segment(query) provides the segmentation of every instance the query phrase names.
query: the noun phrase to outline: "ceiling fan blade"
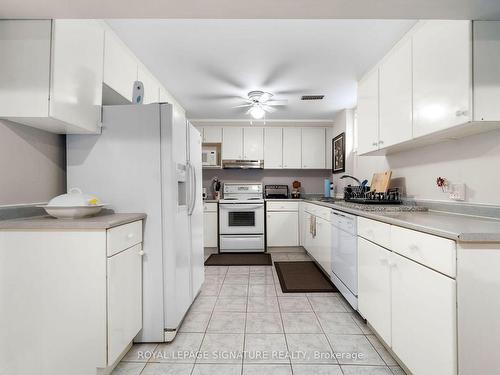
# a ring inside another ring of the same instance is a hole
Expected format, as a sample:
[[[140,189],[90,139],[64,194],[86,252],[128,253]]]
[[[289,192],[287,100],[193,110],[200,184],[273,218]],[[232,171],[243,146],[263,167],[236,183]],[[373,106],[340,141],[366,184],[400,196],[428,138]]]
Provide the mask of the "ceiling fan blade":
[[[230,107],[233,108],[239,108],[250,107],[253,105],[249,103],[250,104],[244,104],[236,106]]]
[[[288,104],[288,100],[270,100],[265,103],[266,105],[275,106],[284,106]]]
[[[261,106],[264,111],[272,113],[276,112],[276,109],[270,106],[269,106],[266,104]]]

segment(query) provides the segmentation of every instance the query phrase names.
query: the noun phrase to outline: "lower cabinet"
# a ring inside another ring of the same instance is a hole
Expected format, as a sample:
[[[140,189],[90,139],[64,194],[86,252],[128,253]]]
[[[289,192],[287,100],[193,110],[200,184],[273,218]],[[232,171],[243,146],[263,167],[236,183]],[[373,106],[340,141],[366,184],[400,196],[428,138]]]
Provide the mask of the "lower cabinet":
[[[332,272],[331,261],[331,225],[330,221],[324,218],[329,217],[329,209],[308,203],[303,204],[302,232],[303,234],[302,246],[306,249],[309,254],[324,270],[330,277]]]
[[[358,309],[361,315],[368,321],[387,344],[391,346],[391,291],[390,260],[391,252],[363,238],[358,237]]]
[[[204,203],[204,247],[218,247],[218,214],[217,203]]]
[[[267,212],[267,246],[299,246],[299,212],[289,212],[285,211],[283,212]]]
[[[108,336],[108,364],[114,363],[127,345],[131,342],[142,327],[142,257],[137,255],[141,252],[141,243],[112,256],[107,261],[107,298],[108,320],[107,324]]]
[[[396,254],[392,254],[391,268],[392,308],[392,349],[414,375],[426,374],[452,375],[457,374],[457,326],[456,281],[430,269]],[[380,299],[376,303],[381,304]]]

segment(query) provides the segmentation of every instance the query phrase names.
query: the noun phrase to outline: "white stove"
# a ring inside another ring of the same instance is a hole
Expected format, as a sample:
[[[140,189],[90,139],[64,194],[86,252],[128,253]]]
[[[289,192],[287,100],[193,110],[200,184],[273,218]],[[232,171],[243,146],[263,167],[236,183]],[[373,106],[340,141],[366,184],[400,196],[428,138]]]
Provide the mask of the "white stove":
[[[226,183],[223,188],[224,198],[219,201],[219,234],[220,252],[265,252],[264,239],[264,211],[263,188],[261,183],[247,183],[243,184],[235,183]]]

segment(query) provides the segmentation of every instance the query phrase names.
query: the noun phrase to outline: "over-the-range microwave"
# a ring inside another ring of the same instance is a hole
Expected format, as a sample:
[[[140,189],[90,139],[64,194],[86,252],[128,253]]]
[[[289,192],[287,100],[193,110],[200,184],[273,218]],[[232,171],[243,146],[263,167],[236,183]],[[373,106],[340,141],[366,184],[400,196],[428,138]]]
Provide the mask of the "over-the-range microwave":
[[[214,147],[203,147],[202,152],[202,165],[205,166],[217,166],[217,149]]]

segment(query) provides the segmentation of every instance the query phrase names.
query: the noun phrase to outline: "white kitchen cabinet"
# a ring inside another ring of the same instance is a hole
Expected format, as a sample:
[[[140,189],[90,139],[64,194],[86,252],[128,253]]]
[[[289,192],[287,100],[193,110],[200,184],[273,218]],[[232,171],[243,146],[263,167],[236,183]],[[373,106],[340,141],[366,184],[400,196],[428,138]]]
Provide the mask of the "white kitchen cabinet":
[[[117,93],[130,102],[132,101],[133,83],[137,80],[138,68],[138,63],[136,58],[116,35],[110,30],[105,30],[104,49],[104,71],[103,82]]]
[[[377,332],[387,345],[391,346],[391,281],[390,268],[391,252],[363,238],[358,237],[358,309],[360,313]],[[411,320],[407,319],[407,324],[414,324]]]
[[[214,126],[206,126],[202,128],[203,132],[202,133],[203,138],[202,139],[203,143],[222,143],[222,134],[223,130],[222,127]]]
[[[456,293],[456,281],[450,278],[393,253],[391,278],[392,294],[392,349],[413,374],[426,374],[457,375],[457,316]],[[372,301],[376,306],[387,305],[385,300],[378,299]],[[360,270],[361,275],[368,270]]]
[[[302,166],[303,169],[325,169],[325,157],[326,153],[325,148],[325,128],[302,128],[302,140],[301,144]]]
[[[406,38],[387,56],[380,66],[379,71],[379,78],[380,90],[379,94],[380,106],[379,141],[380,147],[386,147],[412,139],[412,60],[411,38]]]
[[[41,229],[38,222],[31,226],[24,219],[21,227],[0,230],[0,263],[10,265],[2,270],[2,286],[0,290],[0,315],[9,328],[3,332],[0,354],[0,362],[9,375],[39,374],[44,375],[83,375],[110,372],[117,358],[126,352],[133,339],[142,328],[142,233],[136,233],[138,226],[142,232],[142,219],[108,229],[104,227],[82,227],[68,228],[67,223],[58,227],[57,223],[49,224],[50,228]],[[121,243],[128,247],[110,251],[107,245],[120,243],[121,236],[125,237]],[[3,343],[8,343],[9,347],[23,347],[22,351],[7,350]]]
[[[0,90],[0,117],[6,119],[52,132],[74,134],[96,133],[100,132],[103,75],[104,31],[100,24],[94,20],[1,20],[0,27],[2,57],[0,63],[0,79],[7,90]]]
[[[107,299],[108,321],[107,329],[108,339],[108,352],[107,354],[108,364],[114,363],[122,352],[138,333],[142,327],[142,258],[139,254],[141,251],[141,243],[120,252],[107,260]],[[143,222],[138,222],[141,226]]]
[[[283,129],[279,127],[270,127],[264,129],[264,169],[279,169],[283,168],[283,137],[282,135]]]
[[[358,102],[357,106],[358,124],[357,128],[358,136],[358,155],[377,150],[379,146],[379,73],[378,69],[375,69],[361,80],[358,85]]]
[[[223,132],[222,155],[222,159],[229,160],[243,160],[243,127],[224,127]]]
[[[302,166],[302,156],[301,152],[302,150],[301,139],[301,128],[289,127],[285,127],[283,130],[283,169],[300,169]]]
[[[330,222],[320,217],[316,217],[316,236],[315,240],[316,254],[315,259],[321,266],[326,273],[331,277],[332,273],[331,256],[331,226]]]
[[[299,246],[299,216],[298,212],[288,212],[267,212],[267,245],[272,247],[287,246]]]
[[[500,21],[475,21],[473,24],[473,60],[474,77],[473,81],[474,85],[474,121],[498,121],[500,118],[500,107],[498,104],[498,99],[500,95]]]
[[[329,126],[326,130],[325,146],[326,152],[326,161],[325,159],[326,165],[326,169],[332,169],[332,164],[333,148],[332,150],[333,145],[332,142],[334,137],[333,136],[333,128]]]
[[[413,35],[413,87],[414,115],[413,132],[414,138],[469,122],[472,118],[471,108],[472,66],[471,50],[472,46],[471,29],[471,21],[441,20],[429,20],[421,23]]]
[[[257,127],[247,127],[243,129],[243,160],[264,160],[264,133],[263,128]]]
[[[142,82],[144,89],[144,93],[143,104],[158,103],[160,100],[160,85],[153,75],[143,66],[139,64],[138,69],[138,80]]]
[[[210,203],[204,202],[204,228],[203,226],[204,233],[204,247],[218,247],[218,203]]]

